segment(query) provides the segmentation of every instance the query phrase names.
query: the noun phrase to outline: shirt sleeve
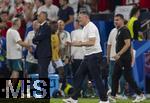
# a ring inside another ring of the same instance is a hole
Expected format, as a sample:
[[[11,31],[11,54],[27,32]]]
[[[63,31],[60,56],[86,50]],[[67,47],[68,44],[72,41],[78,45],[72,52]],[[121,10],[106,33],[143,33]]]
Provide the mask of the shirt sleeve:
[[[91,25],[90,27],[89,25],[88,34],[88,38],[91,38],[96,37],[96,28],[95,27]]]
[[[122,30],[123,36],[123,40],[130,39],[131,39],[130,31],[128,29],[124,29]]]

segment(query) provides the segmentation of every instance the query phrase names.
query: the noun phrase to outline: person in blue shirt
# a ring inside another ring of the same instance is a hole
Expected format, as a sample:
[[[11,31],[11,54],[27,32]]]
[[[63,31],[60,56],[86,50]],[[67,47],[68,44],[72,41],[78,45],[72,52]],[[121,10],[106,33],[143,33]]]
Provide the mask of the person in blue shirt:
[[[1,28],[0,31],[0,78],[4,78],[8,76],[5,74],[9,74],[7,73],[6,62],[6,38],[1,35]]]

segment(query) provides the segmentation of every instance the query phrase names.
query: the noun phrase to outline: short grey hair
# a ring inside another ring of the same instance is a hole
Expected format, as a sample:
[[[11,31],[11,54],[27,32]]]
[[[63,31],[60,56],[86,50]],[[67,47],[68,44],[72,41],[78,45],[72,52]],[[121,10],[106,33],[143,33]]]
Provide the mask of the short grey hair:
[[[16,17],[12,19],[12,24],[14,25],[18,24],[17,23],[20,19]]]
[[[39,15],[41,13],[45,15],[46,19],[48,18],[48,13],[45,11],[41,11],[40,13],[39,11]]]

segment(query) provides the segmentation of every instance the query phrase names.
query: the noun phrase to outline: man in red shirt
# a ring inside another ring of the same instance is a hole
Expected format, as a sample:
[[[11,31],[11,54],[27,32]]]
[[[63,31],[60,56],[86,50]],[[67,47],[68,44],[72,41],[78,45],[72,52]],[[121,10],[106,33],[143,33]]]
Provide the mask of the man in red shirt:
[[[2,31],[2,36],[5,37],[6,37],[6,33],[7,31],[12,25],[11,21],[9,21],[9,13],[7,11],[3,11],[2,13],[1,11],[1,16],[2,22],[0,24],[1,28],[2,26],[2,30],[1,33]]]

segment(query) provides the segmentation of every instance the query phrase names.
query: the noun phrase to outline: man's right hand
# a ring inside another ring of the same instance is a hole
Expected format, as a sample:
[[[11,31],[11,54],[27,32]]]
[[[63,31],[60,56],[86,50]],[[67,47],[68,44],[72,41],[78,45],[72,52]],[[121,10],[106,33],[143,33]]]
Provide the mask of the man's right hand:
[[[33,51],[33,49],[31,45],[28,49],[28,50],[31,54]]]

